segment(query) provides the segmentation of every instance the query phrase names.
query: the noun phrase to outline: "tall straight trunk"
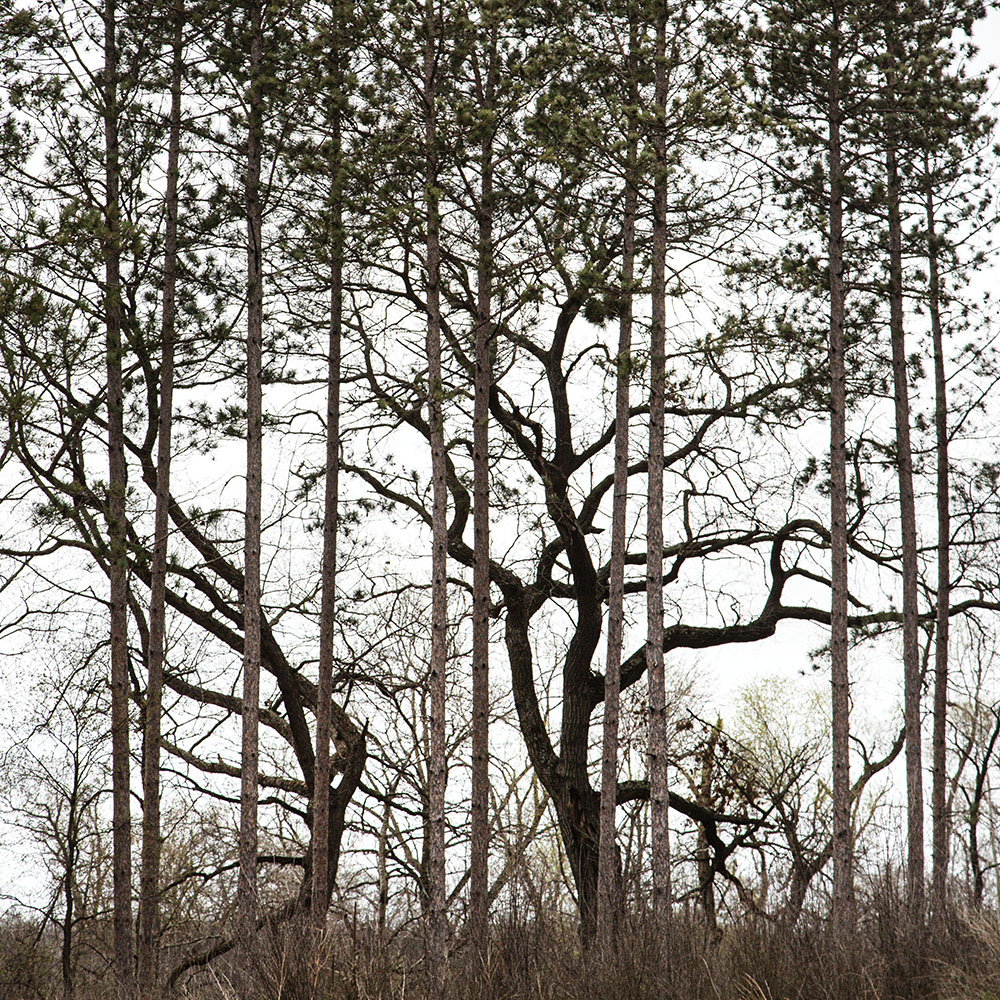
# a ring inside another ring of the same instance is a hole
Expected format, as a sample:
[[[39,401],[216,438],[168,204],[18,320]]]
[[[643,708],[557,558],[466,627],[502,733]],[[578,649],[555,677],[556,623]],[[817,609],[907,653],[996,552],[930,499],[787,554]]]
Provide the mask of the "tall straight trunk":
[[[829,349],[831,428],[831,706],[832,716],[833,882],[832,921],[836,934],[850,933],[854,926],[854,892],[850,770],[849,763],[850,709],[848,654],[847,500],[846,437],[845,295],[843,252],[843,184],[841,154],[841,65],[840,8],[835,2],[833,10],[828,103],[830,200],[828,253],[829,259],[830,309]]]
[[[630,109],[628,115],[621,272],[622,304],[616,365],[615,453],[608,605],[609,605],[607,658],[605,673],[599,841],[597,921],[600,941],[605,947],[611,942],[621,905],[620,865],[617,844],[616,810],[619,746],[620,678],[624,616],[624,569],[625,565],[632,323],[632,287],[634,279],[635,235],[638,195],[636,184],[637,138],[634,113]],[[628,66],[630,85],[635,73],[636,28],[634,18],[630,18]]]
[[[257,850],[259,685],[261,662],[261,578],[262,406],[261,378],[263,301],[262,238],[262,213],[260,194],[262,127],[262,91],[261,86],[263,47],[262,10],[261,0],[250,0],[250,78],[248,118],[246,198],[248,294],[246,348],[247,438],[243,604],[245,641],[243,667],[241,774],[241,811],[239,857],[238,902],[240,979],[243,995],[249,992],[248,972],[257,934]]]
[[[429,790],[428,797],[429,960],[433,965],[438,992],[443,993],[447,944],[445,842],[446,744],[445,715],[446,703],[447,609],[447,507],[441,347],[440,284],[440,225],[437,183],[437,141],[435,60],[438,41],[434,0],[425,0],[424,86],[426,247],[426,301],[427,315],[426,352],[428,364],[428,419],[432,464],[432,607],[431,620]]]
[[[647,541],[647,633],[646,652],[649,698],[649,773],[654,919],[664,927],[670,915],[670,881],[669,804],[663,635],[663,524],[666,285],[665,279],[667,184],[665,130],[666,98],[666,13],[661,9],[656,18],[655,69],[655,90],[653,224],[651,292],[650,398],[648,473]]]
[[[148,682],[142,754],[143,812],[138,945],[138,985],[144,997],[152,997],[158,992],[159,887],[161,838],[160,827],[160,749],[163,669],[165,650],[165,592],[168,546],[169,484],[171,449],[175,343],[179,158],[180,148],[181,89],[183,64],[183,0],[177,0],[172,13],[174,20],[166,197],[166,220],[162,302],[160,391],[157,425],[157,463],[153,553],[150,585]]]
[[[492,331],[493,235],[493,126],[491,122],[484,133],[480,147],[481,177],[477,225],[477,315],[476,319],[473,451],[474,476],[473,489],[474,514],[472,732],[470,883],[470,919],[473,945],[480,956],[486,957],[488,945],[489,764],[489,612],[490,598],[489,557],[489,393],[492,381],[491,345]],[[485,86],[479,100],[483,108],[492,110],[496,67],[496,30],[493,26]]]
[[[941,293],[934,199],[929,181],[926,200],[928,279],[928,307],[930,315],[934,358],[937,515],[937,568],[932,779],[932,908],[937,915],[944,914],[947,904],[947,878],[949,863],[949,820],[946,803],[948,782],[946,752],[946,734],[949,660],[950,550],[950,499],[947,403],[942,324],[940,312]]]
[[[113,925],[115,982],[118,996],[125,999],[134,996],[132,924],[128,653],[127,648],[127,606],[126,501],[127,477],[123,422],[122,329],[123,315],[120,270],[121,241],[117,71],[116,0],[106,0],[104,11],[104,48],[103,109],[105,140],[105,174],[106,198],[104,243],[107,405],[108,417],[109,478],[107,512],[109,539],[110,611],[110,659],[113,811]]]
[[[907,898],[912,917],[922,918],[924,898],[924,834],[920,708],[921,696],[921,676],[918,625],[918,569],[907,366],[903,310],[902,265],[902,230],[900,212],[900,187],[895,134],[891,123],[886,153],[889,254],[889,298],[897,462],[902,543],[903,597],[904,718],[907,801]],[[887,32],[887,49],[890,61],[896,56],[892,29]],[[891,73],[886,86],[892,92],[893,84]]]
[[[328,350],[325,479],[323,545],[321,576],[322,586],[316,722],[316,741],[312,809],[312,884],[311,907],[315,926],[320,930],[325,926],[330,890],[330,848],[331,712],[335,618],[339,484],[341,348],[343,313],[343,263],[345,238],[343,224],[342,110],[340,90],[342,83],[341,52],[335,51],[334,95],[331,100],[330,115],[332,142],[330,161],[330,303]],[[338,50],[342,34],[337,12],[338,23],[333,44]]]

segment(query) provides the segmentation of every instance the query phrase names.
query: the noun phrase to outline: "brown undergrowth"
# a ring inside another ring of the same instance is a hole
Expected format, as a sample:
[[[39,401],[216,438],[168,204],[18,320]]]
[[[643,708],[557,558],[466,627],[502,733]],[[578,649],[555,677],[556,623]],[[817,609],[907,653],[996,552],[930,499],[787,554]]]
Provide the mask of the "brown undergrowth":
[[[648,921],[634,917],[622,923],[611,947],[584,949],[574,925],[562,919],[505,920],[494,924],[489,953],[479,957],[460,939],[455,941],[445,972],[443,1000],[1000,1000],[1000,928],[995,917],[958,915],[910,931],[901,911],[869,910],[851,940],[836,940],[822,921],[808,922],[794,928],[763,920],[748,921],[708,936],[700,921],[678,916],[666,933],[656,933]],[[267,932],[255,957],[253,1000],[437,1000],[436,967],[424,959],[424,942],[416,929],[399,932],[384,942],[365,927],[346,923],[332,926],[319,943],[303,928],[290,925]],[[217,972],[190,983],[184,993],[192,1000],[217,1000],[235,996],[227,978]]]

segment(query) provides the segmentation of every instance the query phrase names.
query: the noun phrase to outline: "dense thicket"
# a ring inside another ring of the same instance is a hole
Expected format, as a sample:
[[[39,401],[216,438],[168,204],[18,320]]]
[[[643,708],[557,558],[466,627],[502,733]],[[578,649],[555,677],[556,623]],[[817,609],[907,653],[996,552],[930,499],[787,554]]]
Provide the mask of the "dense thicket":
[[[292,968],[304,996],[443,994],[463,988],[537,995],[785,995],[795,984],[775,955],[796,955],[833,996],[948,995],[992,938],[967,914],[1000,905],[1000,817],[991,803],[1000,703],[993,663],[1000,531],[989,231],[994,215],[989,77],[975,68],[979,5],[800,0],[730,5],[722,0],[249,2],[0,4],[0,417],[0,628],[10,682],[26,696],[10,713],[2,792],[30,864],[1,931],[10,938],[10,995],[168,995],[230,981],[243,996],[281,992],[272,977]],[[932,872],[924,872],[924,783],[929,783]]]

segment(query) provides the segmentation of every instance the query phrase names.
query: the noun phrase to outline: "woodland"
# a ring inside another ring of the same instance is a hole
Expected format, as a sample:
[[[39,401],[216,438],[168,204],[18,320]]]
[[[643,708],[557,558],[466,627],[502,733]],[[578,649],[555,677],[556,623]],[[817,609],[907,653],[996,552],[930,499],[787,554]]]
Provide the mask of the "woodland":
[[[1000,997],[1000,710],[1000,394],[992,233],[997,216],[996,76],[987,62],[997,14],[979,0],[74,0],[0,0],[0,900],[0,1000],[191,998],[850,1000],[985,1000]]]

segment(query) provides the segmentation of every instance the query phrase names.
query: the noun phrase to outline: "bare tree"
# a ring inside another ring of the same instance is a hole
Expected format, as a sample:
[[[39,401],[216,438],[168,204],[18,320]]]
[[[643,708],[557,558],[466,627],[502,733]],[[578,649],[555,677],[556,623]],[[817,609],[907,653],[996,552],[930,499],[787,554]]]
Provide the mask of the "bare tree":
[[[43,864],[38,867],[49,877],[42,889],[49,895],[39,907],[42,931],[49,922],[58,930],[59,971],[62,1000],[71,1000],[76,995],[81,969],[80,956],[93,940],[84,930],[107,913],[106,889],[109,864],[105,804],[108,786],[106,682],[90,669],[99,647],[79,657],[68,649],[60,650],[60,659],[73,661],[72,676],[61,676],[59,663],[47,664],[46,679],[32,693],[36,707],[31,732],[26,735],[17,754],[0,762],[0,786],[11,825],[28,835]]]

